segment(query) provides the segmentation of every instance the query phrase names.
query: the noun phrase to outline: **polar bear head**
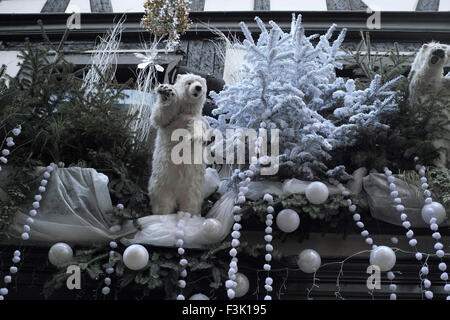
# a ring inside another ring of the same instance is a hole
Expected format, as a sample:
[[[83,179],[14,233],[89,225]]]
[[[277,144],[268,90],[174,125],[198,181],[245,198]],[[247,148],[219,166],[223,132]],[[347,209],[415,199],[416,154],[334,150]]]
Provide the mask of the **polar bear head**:
[[[432,43],[425,44],[423,45],[424,55],[427,60],[425,63],[431,64],[429,65],[433,66],[442,66],[448,63],[450,58],[450,46],[436,42],[430,42]]]
[[[424,74],[425,70],[434,70],[435,75],[441,75],[445,65],[450,63],[450,45],[443,44],[436,42],[430,42],[422,46],[416,55],[413,63],[411,67],[411,71],[408,77],[410,81],[415,77],[419,76]]]
[[[207,87],[206,80],[198,75],[190,74],[183,74],[178,76],[175,83],[175,87],[180,100],[185,103],[195,105],[200,105],[202,108],[206,99]]]

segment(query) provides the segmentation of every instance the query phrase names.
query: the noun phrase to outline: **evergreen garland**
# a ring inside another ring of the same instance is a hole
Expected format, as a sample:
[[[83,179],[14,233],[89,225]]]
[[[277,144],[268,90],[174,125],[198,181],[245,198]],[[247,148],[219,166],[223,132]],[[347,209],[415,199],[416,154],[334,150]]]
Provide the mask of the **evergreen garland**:
[[[66,34],[57,47],[47,41],[56,52],[55,56],[49,56],[47,47],[41,46],[35,48],[27,41],[19,56],[22,60],[19,76],[9,79],[9,87],[4,86],[4,79],[0,84],[0,131],[5,133],[18,124],[22,125],[22,132],[9,158],[11,166],[16,166],[10,184],[5,187],[9,199],[0,202],[0,228],[5,229],[18,206],[22,206],[25,198],[30,198],[28,183],[33,180],[33,168],[46,165],[51,162],[57,163],[62,162],[69,166],[77,166],[93,168],[109,177],[109,190],[115,203],[119,200],[132,210],[132,218],[136,218],[136,210],[143,215],[151,212],[146,189],[149,175],[148,160],[150,156],[150,150],[146,144],[136,139],[129,125],[135,117],[118,108],[117,104],[124,96],[123,91],[129,83],[121,85],[106,75],[99,73],[101,81],[96,82],[93,91],[84,88],[81,76],[86,69],[76,70],[74,66],[65,60],[62,50]]]

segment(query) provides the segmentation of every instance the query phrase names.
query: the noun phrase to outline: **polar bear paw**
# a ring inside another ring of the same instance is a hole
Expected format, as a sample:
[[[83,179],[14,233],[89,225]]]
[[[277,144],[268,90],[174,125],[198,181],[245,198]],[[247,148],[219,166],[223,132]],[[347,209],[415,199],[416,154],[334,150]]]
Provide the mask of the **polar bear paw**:
[[[158,86],[156,91],[157,93],[160,97],[162,102],[166,103],[175,99],[176,93],[175,89],[172,86],[164,84],[162,84]]]

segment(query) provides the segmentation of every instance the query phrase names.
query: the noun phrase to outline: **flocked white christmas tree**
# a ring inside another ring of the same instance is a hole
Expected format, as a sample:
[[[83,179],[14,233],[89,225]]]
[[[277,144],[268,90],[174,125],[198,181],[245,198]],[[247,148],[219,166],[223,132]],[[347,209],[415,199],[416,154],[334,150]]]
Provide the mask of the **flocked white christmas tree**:
[[[388,128],[381,119],[389,113],[395,111],[394,99],[396,92],[388,90],[398,79],[383,84],[377,75],[366,90],[356,90],[354,80],[346,80],[336,76],[336,70],[344,67],[338,61],[340,47],[347,31],[343,29],[334,42],[330,42],[336,26],[331,26],[327,33],[321,36],[315,45],[311,42],[319,35],[306,36],[301,23],[301,16],[293,16],[290,33],[285,33],[275,22],[269,21],[272,29],[268,30],[259,18],[255,18],[261,32],[256,43],[245,23],[240,23],[246,39],[237,47],[246,51],[245,59],[249,66],[244,66],[247,75],[240,83],[226,87],[222,92],[210,94],[218,106],[213,112],[219,119],[209,118],[211,126],[225,132],[226,129],[251,128],[256,130],[261,127],[269,129],[279,129],[280,141],[280,166],[289,167],[295,176],[306,179],[343,174],[343,166],[329,168],[327,164],[331,159],[330,152],[335,147],[349,146],[354,143],[358,126],[373,126],[380,130]]]

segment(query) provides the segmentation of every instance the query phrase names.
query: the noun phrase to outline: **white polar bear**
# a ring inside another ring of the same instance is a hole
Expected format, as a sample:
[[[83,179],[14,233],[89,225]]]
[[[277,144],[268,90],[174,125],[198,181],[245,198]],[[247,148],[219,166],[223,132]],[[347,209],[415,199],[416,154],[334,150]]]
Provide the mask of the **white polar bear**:
[[[202,195],[205,178],[205,171],[206,167],[204,163],[198,164],[175,164],[171,156],[172,150],[180,142],[171,140],[172,132],[177,129],[186,129],[190,132],[193,139],[202,139],[203,136],[194,135],[194,124],[200,122],[203,131],[209,129],[207,122],[202,116],[202,110],[206,97],[207,89],[206,80],[199,76],[191,74],[178,75],[176,82],[173,86],[164,84],[159,86],[156,91],[157,95],[157,100],[151,115],[151,122],[157,129],[157,135],[153,154],[152,173],[148,188],[151,200],[153,214],[167,214],[174,213],[176,209],[193,214],[200,214],[203,199]]]
[[[444,76],[444,67],[450,63],[450,45],[441,44],[434,42],[423,45],[417,54],[411,68],[408,78],[410,82],[409,89],[409,98],[411,103],[426,101],[427,97],[443,90],[449,93],[450,98],[450,73]],[[450,138],[447,133],[442,134],[441,138],[433,141],[433,145],[438,149],[440,157],[433,163],[439,167],[448,167],[450,164]],[[436,116],[436,119],[431,121],[446,119],[450,120],[450,113],[448,110],[449,102],[442,106],[442,113]],[[446,125],[445,128],[450,131],[450,125]]]
[[[410,82],[409,90],[410,92],[410,99],[414,101],[433,91],[437,91],[443,88],[450,90],[450,76],[443,76],[444,68],[450,61],[450,46],[443,44],[433,42],[423,45],[417,54],[411,68],[408,78]]]

